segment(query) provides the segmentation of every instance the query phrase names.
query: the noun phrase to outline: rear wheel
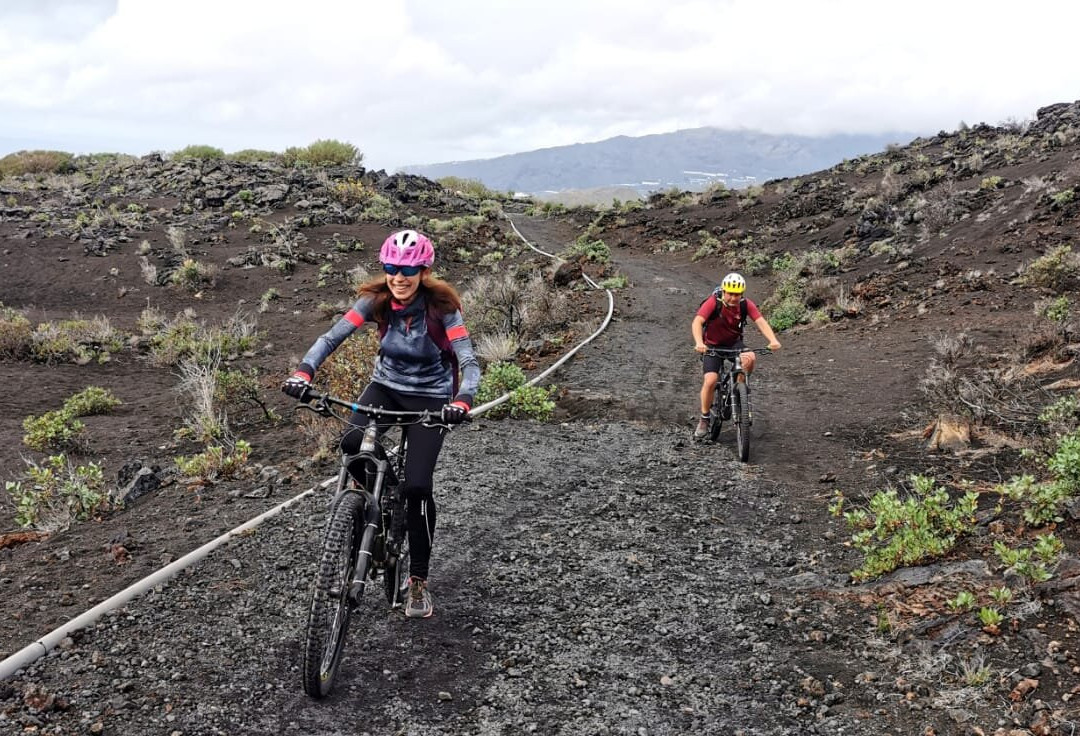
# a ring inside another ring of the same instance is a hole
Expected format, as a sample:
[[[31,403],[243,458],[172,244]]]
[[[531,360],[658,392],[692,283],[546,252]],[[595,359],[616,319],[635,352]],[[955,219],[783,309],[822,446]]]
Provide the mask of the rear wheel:
[[[732,414],[736,432],[736,441],[739,460],[744,462],[748,461],[750,453],[750,416],[748,390],[745,383],[737,382],[734,387],[732,394]]]
[[[391,606],[396,608],[404,602],[408,588],[410,557],[408,537],[406,533],[400,543],[397,555],[387,561],[384,571],[384,592],[388,602]]]
[[[339,666],[349,622],[349,588],[356,572],[358,546],[363,523],[364,498],[357,493],[346,493],[339,500],[327,524],[319,566],[312,592],[311,602],[305,631],[303,662],[303,690],[312,697],[321,698],[329,693]]]

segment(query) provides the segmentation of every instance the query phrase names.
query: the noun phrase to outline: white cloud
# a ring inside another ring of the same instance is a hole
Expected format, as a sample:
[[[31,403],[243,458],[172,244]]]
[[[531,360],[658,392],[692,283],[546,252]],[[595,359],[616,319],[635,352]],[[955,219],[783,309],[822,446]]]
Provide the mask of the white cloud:
[[[45,147],[76,151],[170,151],[192,143],[278,150],[326,137],[350,141],[364,151],[369,164],[380,167],[485,157],[569,143],[711,125],[796,133],[908,131],[930,133],[968,123],[1030,117],[1039,106],[1078,98],[1072,35],[1080,13],[1067,3],[1033,0],[1025,4],[915,0],[888,4],[833,0],[726,0],[493,2],[406,0],[367,3],[350,0],[228,0],[119,0],[110,3],[67,0],[8,0],[0,9],[0,154],[15,147]]]

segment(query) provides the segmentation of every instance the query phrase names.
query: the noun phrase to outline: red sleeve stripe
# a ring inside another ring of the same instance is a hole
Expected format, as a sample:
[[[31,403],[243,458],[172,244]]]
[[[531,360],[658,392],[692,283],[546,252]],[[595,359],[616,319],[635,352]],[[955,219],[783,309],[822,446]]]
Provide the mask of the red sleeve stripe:
[[[363,317],[352,308],[345,313],[344,318],[348,321],[355,327],[360,327],[364,322]]]
[[[447,337],[452,340],[468,337],[468,333],[466,328],[463,324],[449,328],[447,331]]]

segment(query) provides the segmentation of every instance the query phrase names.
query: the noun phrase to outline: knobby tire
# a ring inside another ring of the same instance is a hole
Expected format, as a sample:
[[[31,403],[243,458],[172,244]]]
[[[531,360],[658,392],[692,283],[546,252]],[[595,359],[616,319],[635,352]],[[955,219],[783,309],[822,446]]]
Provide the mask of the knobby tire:
[[[736,382],[732,394],[732,417],[735,425],[737,450],[740,461],[745,462],[749,460],[750,452],[750,411],[748,389],[746,383]]]
[[[347,493],[340,498],[327,524],[319,566],[312,592],[311,602],[305,632],[303,664],[303,688],[308,695],[317,698],[325,697],[330,691],[340,663],[350,618],[349,588],[354,576],[361,531],[363,527],[364,498],[356,493]]]

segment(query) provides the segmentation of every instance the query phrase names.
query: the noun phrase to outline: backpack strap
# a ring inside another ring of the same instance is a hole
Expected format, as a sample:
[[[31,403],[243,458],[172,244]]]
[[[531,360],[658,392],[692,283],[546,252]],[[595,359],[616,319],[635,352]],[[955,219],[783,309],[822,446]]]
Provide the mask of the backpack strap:
[[[722,287],[717,286],[710,296],[715,299],[715,307],[709,318],[707,318],[702,328],[704,332],[709,322],[716,318],[720,315],[722,308]],[[739,305],[740,317],[738,324],[738,331],[742,332],[747,321],[748,315],[748,309],[745,297],[740,297]]]

